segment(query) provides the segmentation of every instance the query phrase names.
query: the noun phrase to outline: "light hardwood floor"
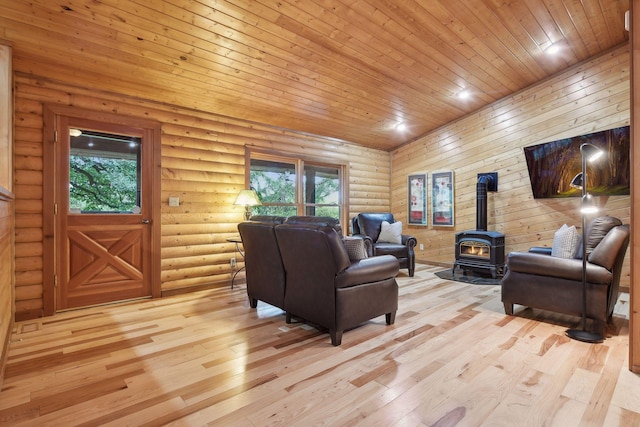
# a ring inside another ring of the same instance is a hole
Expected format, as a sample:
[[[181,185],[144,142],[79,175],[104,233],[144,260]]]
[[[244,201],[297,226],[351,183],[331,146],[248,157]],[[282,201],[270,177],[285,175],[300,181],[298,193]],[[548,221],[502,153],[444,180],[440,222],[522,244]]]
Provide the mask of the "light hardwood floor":
[[[500,286],[471,285],[443,280],[432,274],[442,268],[419,264],[414,279],[401,272],[399,308],[394,326],[386,326],[384,315],[345,333],[341,347],[331,347],[329,335],[303,324],[286,325],[283,312],[260,302],[257,310],[250,309],[243,284],[235,287],[63,313],[51,317],[18,323],[13,334],[3,388],[0,394],[0,424],[5,425],[101,425],[252,426],[285,425],[445,426],[640,425],[640,377],[628,371],[628,298],[621,297],[607,341],[597,346],[569,340],[563,332],[579,320],[527,308],[520,316],[505,316],[500,300]]]

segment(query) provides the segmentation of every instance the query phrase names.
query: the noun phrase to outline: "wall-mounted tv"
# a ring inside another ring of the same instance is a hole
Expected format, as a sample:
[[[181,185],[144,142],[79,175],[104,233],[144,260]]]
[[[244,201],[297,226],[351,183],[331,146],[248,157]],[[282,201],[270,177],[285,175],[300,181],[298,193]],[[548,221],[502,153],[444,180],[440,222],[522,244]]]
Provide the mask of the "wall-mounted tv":
[[[554,198],[580,196],[580,190],[570,187],[570,182],[581,170],[581,163],[580,144],[589,143],[601,148],[605,151],[605,155],[593,163],[587,163],[588,193],[598,196],[607,195],[630,195],[630,130],[629,125],[617,128],[545,143],[524,148],[524,151],[534,198]]]

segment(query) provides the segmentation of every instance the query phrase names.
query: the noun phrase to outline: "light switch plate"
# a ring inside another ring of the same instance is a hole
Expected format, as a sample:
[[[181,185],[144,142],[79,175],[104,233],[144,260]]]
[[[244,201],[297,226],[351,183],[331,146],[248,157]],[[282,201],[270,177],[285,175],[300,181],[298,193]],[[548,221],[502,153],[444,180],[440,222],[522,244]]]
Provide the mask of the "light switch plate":
[[[169,206],[174,207],[175,207],[179,206],[180,202],[180,201],[179,197],[169,197]]]

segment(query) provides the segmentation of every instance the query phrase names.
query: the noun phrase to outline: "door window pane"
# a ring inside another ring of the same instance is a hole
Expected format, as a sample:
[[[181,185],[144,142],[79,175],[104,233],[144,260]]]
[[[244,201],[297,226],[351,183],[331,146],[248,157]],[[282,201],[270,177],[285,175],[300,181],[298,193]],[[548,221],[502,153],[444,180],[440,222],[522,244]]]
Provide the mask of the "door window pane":
[[[122,135],[109,134],[86,130],[72,129],[70,140],[69,167],[69,213],[140,213],[141,181],[141,138]]]

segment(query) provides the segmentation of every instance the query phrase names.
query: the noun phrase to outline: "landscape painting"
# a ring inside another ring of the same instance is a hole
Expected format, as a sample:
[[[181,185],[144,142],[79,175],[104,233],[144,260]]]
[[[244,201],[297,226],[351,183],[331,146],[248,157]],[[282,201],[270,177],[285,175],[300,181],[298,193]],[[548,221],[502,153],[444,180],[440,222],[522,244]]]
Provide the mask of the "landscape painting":
[[[551,198],[580,196],[581,191],[570,186],[571,181],[581,170],[581,159],[580,146],[584,143],[590,143],[602,149],[606,154],[596,162],[587,164],[587,191],[594,196],[630,195],[630,130],[629,126],[602,131],[549,142],[524,148],[531,186],[534,198]]]

